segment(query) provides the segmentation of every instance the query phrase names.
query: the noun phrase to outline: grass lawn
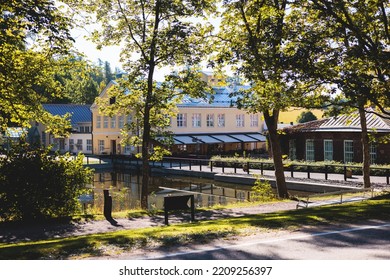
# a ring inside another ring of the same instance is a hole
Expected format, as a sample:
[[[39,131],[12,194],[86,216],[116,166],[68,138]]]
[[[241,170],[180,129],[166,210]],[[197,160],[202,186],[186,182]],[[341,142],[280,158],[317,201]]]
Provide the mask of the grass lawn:
[[[203,221],[191,223],[172,225],[168,227],[164,226],[131,230],[125,230],[101,234],[97,234],[32,242],[26,242],[14,244],[0,244],[0,259],[12,260],[19,259],[79,259],[94,256],[112,255],[140,247],[182,245],[192,243],[204,243],[211,240],[226,238],[242,234],[250,234],[264,230],[271,230],[298,228],[302,225],[309,226],[322,225],[340,223],[350,223],[370,219],[377,219],[390,220],[390,194],[361,202],[287,211],[272,213],[251,215],[235,218]]]

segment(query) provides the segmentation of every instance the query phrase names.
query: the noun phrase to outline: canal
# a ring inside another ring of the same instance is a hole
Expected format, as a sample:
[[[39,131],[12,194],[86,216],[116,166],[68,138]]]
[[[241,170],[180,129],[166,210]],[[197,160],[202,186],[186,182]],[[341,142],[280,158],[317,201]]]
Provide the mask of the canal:
[[[209,179],[180,176],[173,176],[151,176],[149,183],[149,193],[148,198],[149,210],[158,210],[163,209],[163,200],[165,196],[187,194],[194,194],[196,207],[207,207],[215,205],[224,205],[231,203],[250,200],[251,188],[253,186],[220,182]],[[109,190],[113,203],[113,212],[131,210],[140,208],[140,196],[142,176],[133,170],[120,171],[106,170],[95,171],[91,193],[90,207],[97,213],[103,213],[104,201],[103,190]]]

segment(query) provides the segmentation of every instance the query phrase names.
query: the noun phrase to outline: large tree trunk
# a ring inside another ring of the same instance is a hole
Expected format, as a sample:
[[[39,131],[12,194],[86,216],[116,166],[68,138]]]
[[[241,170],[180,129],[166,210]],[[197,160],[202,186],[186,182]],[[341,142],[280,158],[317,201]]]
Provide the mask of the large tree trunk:
[[[264,117],[266,124],[268,128],[269,138],[269,142],[271,149],[275,170],[275,176],[277,193],[279,198],[287,198],[289,197],[285,178],[282,158],[282,154],[281,150],[279,137],[277,129],[277,125],[279,112],[280,111],[274,110],[272,116],[268,112],[264,112]]]
[[[364,188],[369,188],[371,187],[370,178],[370,153],[369,138],[368,134],[366,117],[364,109],[362,106],[359,106],[359,113],[362,132],[361,133],[361,138],[363,157],[363,164],[362,168],[363,176],[363,180]]]

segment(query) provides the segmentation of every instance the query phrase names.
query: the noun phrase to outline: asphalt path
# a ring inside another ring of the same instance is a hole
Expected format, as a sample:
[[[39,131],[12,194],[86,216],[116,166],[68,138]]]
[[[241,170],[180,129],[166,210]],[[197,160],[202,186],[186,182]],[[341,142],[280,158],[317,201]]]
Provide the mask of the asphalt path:
[[[212,244],[203,245],[201,244],[188,246],[185,248],[170,248],[168,251],[161,247],[160,250],[152,250],[148,252],[135,252],[130,255],[122,255],[118,259],[148,259],[171,260],[284,260],[390,260],[390,221],[375,221],[364,224],[354,225],[329,226],[320,228],[309,228],[293,232],[289,231],[278,231],[258,234],[231,240],[220,240]]]

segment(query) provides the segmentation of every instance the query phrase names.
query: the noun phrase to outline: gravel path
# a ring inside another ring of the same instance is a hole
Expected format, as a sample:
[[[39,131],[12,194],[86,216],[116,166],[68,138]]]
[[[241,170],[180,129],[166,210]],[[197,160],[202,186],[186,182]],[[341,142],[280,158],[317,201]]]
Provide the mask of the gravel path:
[[[129,229],[164,226],[164,215],[156,215],[154,216],[147,216],[139,218],[121,219],[117,219],[111,222],[106,220],[65,223],[38,225],[30,225],[27,230],[26,225],[0,225],[0,242],[5,243],[13,243],[25,241],[31,241],[83,235],[108,232]],[[250,214],[267,213],[286,210],[295,209],[297,202],[293,201],[277,202],[237,208],[195,212],[195,219],[198,221],[223,218],[232,217],[236,217]],[[171,224],[190,221],[190,213],[182,215],[169,215],[169,222]]]

